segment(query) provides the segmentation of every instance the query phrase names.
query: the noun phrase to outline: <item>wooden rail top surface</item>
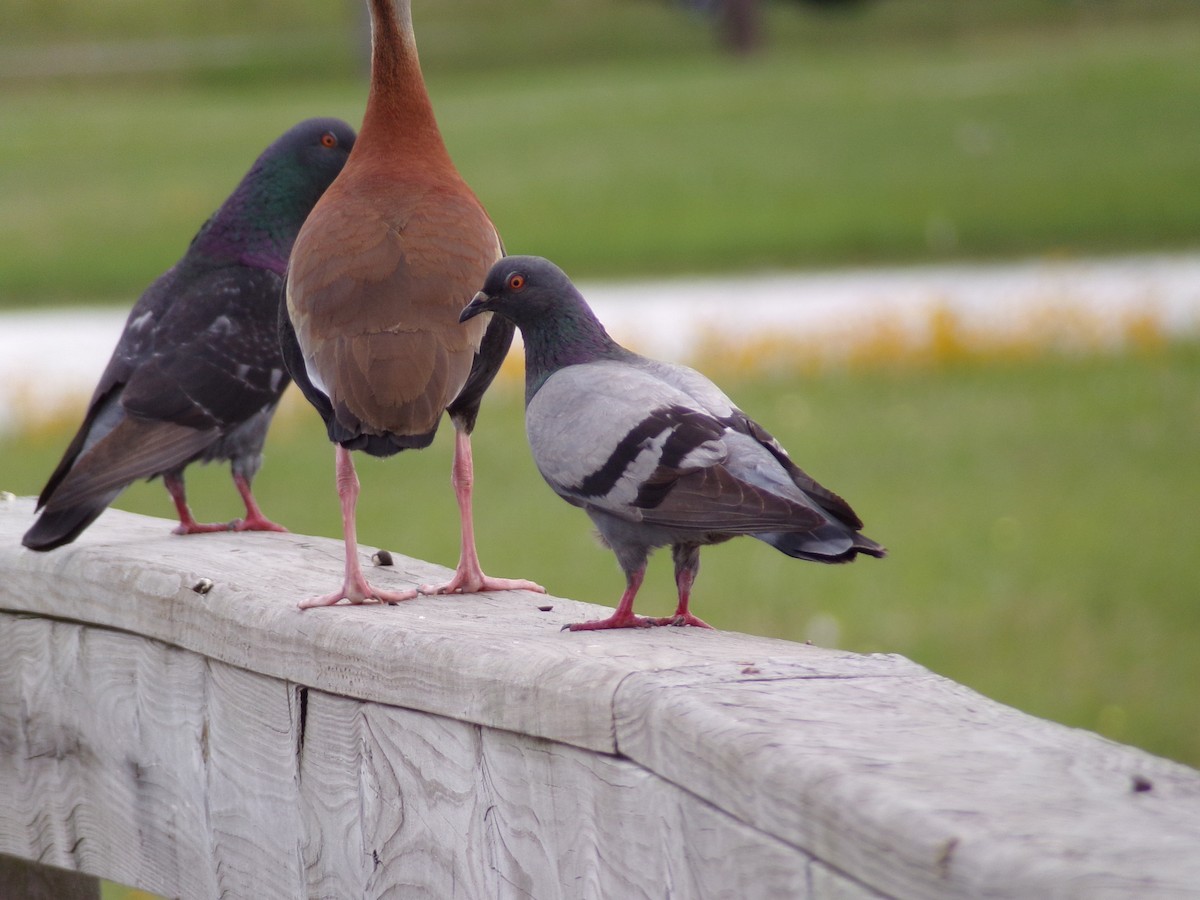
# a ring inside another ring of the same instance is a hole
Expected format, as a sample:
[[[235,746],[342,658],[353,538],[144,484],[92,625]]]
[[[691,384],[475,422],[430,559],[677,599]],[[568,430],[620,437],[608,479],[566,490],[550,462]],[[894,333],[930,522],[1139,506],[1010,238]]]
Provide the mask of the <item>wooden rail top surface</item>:
[[[966,894],[1021,896],[1021,886],[1057,885],[1061,896],[1200,896],[1200,772],[1006,707],[895,655],[864,655],[733,633],[671,628],[593,633],[562,633],[562,624],[605,614],[601,607],[556,597],[524,593],[423,598],[395,606],[362,605],[300,611],[298,600],[329,589],[341,577],[342,549],[338,541],[290,534],[218,534],[176,538],[165,520],[110,510],[75,543],[44,555],[20,547],[20,536],[33,520],[32,499],[0,498],[0,628],[14,613],[120,630],[320,691],[416,710],[627,758],[752,826],[828,861],[866,884],[895,884],[915,895],[935,895],[951,883]],[[441,567],[395,554],[395,566],[369,572],[381,585],[408,586],[447,577]],[[205,594],[193,589],[206,578],[213,584]]]

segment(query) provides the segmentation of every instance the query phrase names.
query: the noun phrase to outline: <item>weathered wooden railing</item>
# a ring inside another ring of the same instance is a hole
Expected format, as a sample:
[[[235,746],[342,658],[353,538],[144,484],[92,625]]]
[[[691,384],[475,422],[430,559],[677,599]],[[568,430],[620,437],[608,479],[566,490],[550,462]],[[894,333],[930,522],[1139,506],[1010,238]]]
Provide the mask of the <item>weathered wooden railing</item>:
[[[506,897],[571,898],[1177,897],[1200,894],[1200,772],[1006,708],[897,656],[864,656],[737,634],[668,629],[586,635],[560,632],[561,625],[599,612],[575,601],[531,595],[426,598],[399,606],[298,610],[295,602],[339,577],[342,551],[335,541],[290,535],[168,536],[168,522],[112,511],[72,546],[42,555],[18,547],[32,503],[9,499],[0,513],[0,854],[114,879],[169,896],[208,898]],[[413,583],[445,574],[431,565],[398,557],[395,569],[374,571],[382,582]]]

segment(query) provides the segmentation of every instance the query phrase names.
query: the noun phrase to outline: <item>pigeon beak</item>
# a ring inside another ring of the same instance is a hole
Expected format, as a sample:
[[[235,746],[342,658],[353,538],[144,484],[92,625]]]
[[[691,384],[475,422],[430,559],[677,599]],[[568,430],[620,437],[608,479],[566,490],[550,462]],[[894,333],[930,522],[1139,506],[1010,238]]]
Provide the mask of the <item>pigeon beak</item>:
[[[491,299],[485,292],[481,291],[476,294],[472,300],[462,311],[459,318],[459,322],[463,323],[487,310],[487,304]]]

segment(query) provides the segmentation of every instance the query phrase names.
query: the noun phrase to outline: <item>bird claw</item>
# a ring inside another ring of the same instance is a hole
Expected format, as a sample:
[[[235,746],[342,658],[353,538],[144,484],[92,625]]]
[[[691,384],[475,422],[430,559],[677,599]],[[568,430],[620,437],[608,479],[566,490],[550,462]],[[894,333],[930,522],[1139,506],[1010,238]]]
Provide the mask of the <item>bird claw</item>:
[[[636,615],[619,616],[615,614],[608,618],[564,625],[561,630],[574,632],[632,628],[647,628],[664,623],[658,620]]]
[[[707,629],[714,630],[712,626],[695,616],[689,612],[685,613],[677,613],[671,616],[658,618],[651,621],[654,626],[667,626],[680,627],[689,626]]]
[[[237,532],[256,531],[284,533],[288,533],[288,529],[262,516],[253,517],[249,516],[243,519],[235,520],[228,525],[228,530]]]
[[[466,594],[499,591],[523,590],[546,594],[545,588],[531,581],[520,579],[493,578],[482,573],[469,573],[457,572],[450,580],[441,584],[426,584],[418,588],[419,593],[423,595]]]
[[[344,598],[351,605],[359,605],[371,602],[393,605],[413,599],[418,596],[418,591],[414,589],[399,591],[378,589],[363,581],[361,585],[348,584],[338,591],[328,594],[303,600],[298,604],[300,609],[305,609],[336,605]]]
[[[562,631],[590,631],[629,628],[645,628],[665,626],[691,626],[709,629],[713,627],[690,613],[684,613],[665,617],[647,617],[634,615],[620,616],[616,614],[605,619],[569,624],[562,627]]]
[[[211,533],[225,532],[235,530],[236,520],[234,522],[224,523],[200,523],[196,522],[182,523],[176,526],[171,533],[177,535],[187,535]]]

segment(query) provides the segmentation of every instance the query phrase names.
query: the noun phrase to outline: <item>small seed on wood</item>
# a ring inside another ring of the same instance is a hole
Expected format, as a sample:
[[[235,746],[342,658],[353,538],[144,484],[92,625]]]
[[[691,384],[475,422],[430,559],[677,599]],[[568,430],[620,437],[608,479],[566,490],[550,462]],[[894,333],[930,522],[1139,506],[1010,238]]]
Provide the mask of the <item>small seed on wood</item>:
[[[372,559],[373,564],[377,566],[393,566],[393,558],[389,551],[384,549],[380,549],[373,554]]]
[[[207,578],[201,578],[192,586],[192,590],[197,593],[203,595],[208,593],[214,585],[213,581]]]
[[[536,608],[540,611],[544,612],[548,612],[553,610],[553,606],[548,604],[546,605],[540,605]]]

